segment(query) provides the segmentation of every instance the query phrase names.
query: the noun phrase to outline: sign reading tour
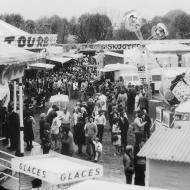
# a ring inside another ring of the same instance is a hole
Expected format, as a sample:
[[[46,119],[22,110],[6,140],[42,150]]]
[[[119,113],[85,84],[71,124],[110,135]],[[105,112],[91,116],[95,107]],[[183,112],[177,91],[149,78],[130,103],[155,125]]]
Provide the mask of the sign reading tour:
[[[1,35],[0,40],[1,42],[5,42],[12,45],[22,48],[27,49],[42,49],[50,45],[56,44],[57,36],[56,34],[33,34],[29,35],[15,36],[10,36],[2,37]]]

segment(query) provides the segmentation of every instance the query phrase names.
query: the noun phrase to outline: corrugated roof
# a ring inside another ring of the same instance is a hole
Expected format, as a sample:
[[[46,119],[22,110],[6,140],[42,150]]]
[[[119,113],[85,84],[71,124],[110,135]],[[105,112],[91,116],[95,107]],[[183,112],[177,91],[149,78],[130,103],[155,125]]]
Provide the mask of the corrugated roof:
[[[145,144],[138,154],[138,156],[146,157],[146,158],[158,160],[172,161],[190,163],[190,130],[177,129],[161,128],[155,131],[150,138]]]

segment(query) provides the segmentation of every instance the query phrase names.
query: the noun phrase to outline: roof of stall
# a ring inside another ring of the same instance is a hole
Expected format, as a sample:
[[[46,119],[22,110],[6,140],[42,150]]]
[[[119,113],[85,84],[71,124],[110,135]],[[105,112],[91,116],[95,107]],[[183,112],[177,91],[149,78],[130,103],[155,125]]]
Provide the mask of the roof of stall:
[[[179,162],[190,163],[190,153],[189,149],[190,139],[190,130],[177,129],[165,128],[158,128],[147,141],[138,154],[138,156],[147,157],[145,158],[156,160],[172,161]]]
[[[32,63],[34,64],[30,64],[29,67],[33,69],[40,69],[49,70],[54,68],[56,66],[52,64],[40,63]]]
[[[185,53],[190,52],[190,46],[177,43],[167,43],[163,44],[159,43],[155,43],[153,44],[154,43],[150,44],[146,45],[146,46],[150,52],[159,53]]]

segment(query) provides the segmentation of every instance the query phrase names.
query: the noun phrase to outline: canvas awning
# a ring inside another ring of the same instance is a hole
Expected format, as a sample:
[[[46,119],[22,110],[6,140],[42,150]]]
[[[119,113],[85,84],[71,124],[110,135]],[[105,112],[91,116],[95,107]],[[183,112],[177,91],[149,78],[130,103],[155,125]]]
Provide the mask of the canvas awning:
[[[30,64],[29,67],[29,68],[36,69],[49,70],[54,68],[56,66],[52,64],[40,63],[32,63],[34,64]]]
[[[56,153],[51,154],[25,157],[20,158],[22,157],[13,158],[11,161],[12,169],[15,171],[37,178],[55,185],[59,184],[63,184],[75,182],[84,180],[92,178],[96,178],[102,176],[103,174],[103,166],[101,165],[86,161],[62,155],[57,153]]]
[[[4,84],[5,82],[18,78],[22,77],[25,65],[29,64],[30,62],[38,60],[37,59],[37,54],[20,48],[6,44],[7,43],[0,43],[0,83]]]
[[[0,43],[0,65],[9,65],[25,63],[32,61],[38,60],[37,59],[37,54],[20,48],[9,45],[5,43]]]

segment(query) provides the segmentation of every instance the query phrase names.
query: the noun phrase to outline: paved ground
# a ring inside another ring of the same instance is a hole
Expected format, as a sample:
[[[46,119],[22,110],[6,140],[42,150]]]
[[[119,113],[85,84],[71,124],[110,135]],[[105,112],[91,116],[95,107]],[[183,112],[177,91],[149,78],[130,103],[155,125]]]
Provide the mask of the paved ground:
[[[111,141],[111,135],[109,130],[109,126],[107,125],[104,132],[103,143],[103,151],[102,160],[100,164],[102,164],[104,168],[104,177],[101,179],[104,180],[121,183],[125,183],[125,178],[123,170],[122,157],[122,155],[120,155],[114,156],[114,152],[115,148],[112,144]],[[47,110],[49,106],[47,104],[47,107],[45,109],[37,110],[35,116],[35,118],[38,124],[40,112],[41,113],[43,112],[47,112]],[[128,143],[133,144],[134,142],[134,137],[132,132],[130,130],[129,132],[128,139],[129,139]],[[35,131],[35,140],[40,143],[39,136],[39,126],[37,126],[37,128]],[[73,111],[71,111],[73,107],[76,103],[76,101],[71,101],[68,106],[71,113]],[[74,157],[85,159],[85,155],[84,154],[79,156],[80,155],[75,154]],[[134,117],[135,116],[130,116],[129,118],[130,122]],[[83,147],[83,152],[85,152],[85,147]]]

